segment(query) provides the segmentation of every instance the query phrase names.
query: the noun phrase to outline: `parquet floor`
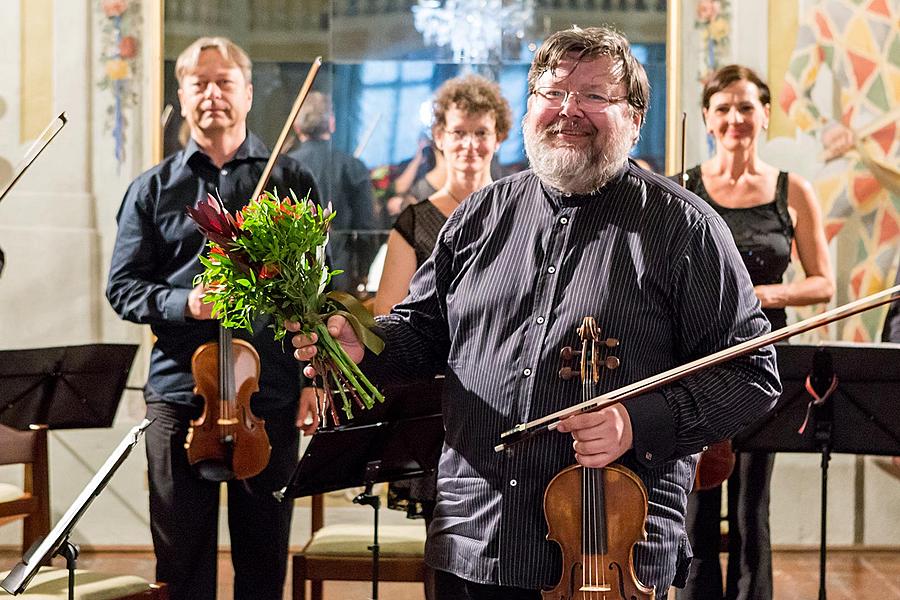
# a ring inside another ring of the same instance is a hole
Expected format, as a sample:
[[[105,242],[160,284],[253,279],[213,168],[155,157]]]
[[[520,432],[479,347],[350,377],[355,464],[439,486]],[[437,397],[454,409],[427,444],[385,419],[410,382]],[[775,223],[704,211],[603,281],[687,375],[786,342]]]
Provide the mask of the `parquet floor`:
[[[827,564],[827,600],[856,600],[860,598],[877,598],[881,600],[900,600],[900,551],[871,551],[835,550],[830,552]],[[818,596],[819,560],[817,551],[775,551],[773,558],[776,600],[816,600]],[[77,564],[79,568],[139,575],[149,580],[153,580],[154,560],[151,552],[82,552]],[[325,586],[325,600],[365,600],[371,598],[371,583],[327,582]],[[420,585],[382,582],[379,587],[379,598],[386,600],[422,600],[424,597]],[[219,571],[219,599],[230,600],[232,596],[230,555],[224,552],[220,554]],[[11,550],[1,550],[0,555],[0,570],[10,569],[19,559],[19,554]],[[290,600],[290,589],[285,590],[285,600]]]

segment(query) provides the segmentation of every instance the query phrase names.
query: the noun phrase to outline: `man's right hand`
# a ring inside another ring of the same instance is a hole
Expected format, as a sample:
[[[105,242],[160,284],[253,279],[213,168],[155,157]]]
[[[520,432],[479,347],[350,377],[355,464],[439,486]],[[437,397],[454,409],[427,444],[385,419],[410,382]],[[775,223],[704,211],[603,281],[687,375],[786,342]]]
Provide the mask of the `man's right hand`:
[[[207,320],[212,318],[213,303],[203,303],[203,298],[207,289],[202,283],[194,287],[189,294],[185,310],[185,316],[198,320]]]
[[[357,364],[362,361],[364,354],[364,346],[359,340],[346,318],[340,315],[332,315],[327,322],[327,328],[333,339],[339,343],[351,359]],[[317,353],[317,349],[315,345],[319,337],[313,333],[309,335],[299,334],[294,336],[291,341],[292,345],[296,348],[294,355],[297,360],[303,362],[310,362]],[[299,332],[300,328],[299,323],[292,321],[286,321],[285,326],[288,331]],[[311,378],[316,376],[316,371],[308,364],[304,369],[304,374]]]

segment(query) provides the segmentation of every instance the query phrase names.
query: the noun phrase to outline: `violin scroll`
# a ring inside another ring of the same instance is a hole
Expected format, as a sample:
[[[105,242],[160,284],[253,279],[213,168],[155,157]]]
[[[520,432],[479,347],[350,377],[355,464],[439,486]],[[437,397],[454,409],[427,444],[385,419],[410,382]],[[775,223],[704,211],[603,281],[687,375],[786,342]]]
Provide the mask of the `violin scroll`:
[[[610,351],[619,346],[619,339],[610,337],[600,341],[600,331],[594,320],[590,317],[590,325],[587,318],[578,331],[579,335],[588,339],[594,346],[591,363],[594,380],[598,381],[600,368],[611,370],[618,368],[622,363],[618,357],[611,355]],[[564,380],[569,380],[580,376],[584,370],[582,363],[583,351],[574,349],[568,345],[560,350],[560,362],[559,377]]]

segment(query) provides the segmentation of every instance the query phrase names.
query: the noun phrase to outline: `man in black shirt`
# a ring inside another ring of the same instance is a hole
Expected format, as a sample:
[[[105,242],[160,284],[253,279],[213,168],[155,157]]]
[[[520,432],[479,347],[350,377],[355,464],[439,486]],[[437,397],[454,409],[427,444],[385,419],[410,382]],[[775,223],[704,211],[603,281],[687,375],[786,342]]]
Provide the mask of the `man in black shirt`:
[[[157,559],[157,579],[169,584],[171,600],[215,600],[216,592],[217,539],[220,484],[215,473],[196,472],[188,463],[184,444],[190,420],[200,416],[204,399],[195,395],[190,357],[200,345],[217,340],[218,323],[211,319],[211,305],[203,303],[204,287],[193,285],[193,277],[203,269],[197,257],[205,251],[205,239],[185,211],[212,194],[220,196],[231,212],[244,206],[250,198],[270,155],[264,144],[246,128],[246,118],[252,104],[251,63],[245,52],[226,38],[199,38],[180,55],[175,66],[182,114],[192,134],[185,148],[138,177],[128,188],[118,215],[118,228],[107,289],[110,304],[123,319],[150,325],[155,337],[145,395],[148,418],[155,419],[146,436],[149,476],[151,530]],[[264,322],[257,322],[252,336],[236,332],[250,341],[260,356],[259,391],[251,397],[251,412],[264,419],[272,450],[268,466],[258,475],[243,481],[228,480],[228,514],[235,579],[234,598],[245,600],[281,600],[285,575],[292,504],[276,502],[271,493],[285,484],[297,460],[299,436],[295,423],[302,423],[314,395],[301,395],[301,376],[296,363]],[[281,157],[274,168],[266,189],[318,198],[313,178],[292,159]]]
[[[332,135],[335,130],[335,121],[329,97],[319,92],[310,92],[294,123],[294,128],[301,145],[287,154],[309,168],[315,177],[323,204],[331,203],[335,211],[328,249],[332,268],[344,271],[332,281],[333,288],[356,293],[360,285],[364,284],[370,264],[378,248],[378,240],[367,231],[375,229],[373,190],[368,170],[362,161],[333,147]]]
[[[647,492],[646,538],[633,545],[636,577],[664,599],[671,585],[682,585],[692,556],[683,523],[698,453],[709,442],[729,438],[765,413],[781,392],[772,347],[766,347],[611,406],[561,420],[555,432],[542,434],[503,453],[493,451],[505,429],[575,405],[585,393],[601,395],[754,338],[770,330],[726,224],[704,201],[666,179],[646,171],[628,159],[650,100],[646,74],[621,35],[604,27],[575,28],[550,35],[536,53],[528,76],[529,96],[523,132],[531,169],[497,181],[470,195],[443,226],[433,253],[412,279],[408,298],[376,320],[386,345],[378,356],[365,351],[342,316],[330,317],[329,331],[375,383],[402,382],[445,374],[442,402],[445,441],[438,468],[437,503],[426,543],[425,561],[435,569],[438,600],[540,600],[542,587],[555,585],[564,571],[589,596],[617,583],[612,564],[563,565],[558,546],[547,540],[548,529],[541,510],[544,491],[557,473],[575,463],[594,469],[615,462],[636,472]],[[595,385],[559,378],[561,348],[579,343],[574,330],[587,315],[595,318],[602,337],[615,338],[616,369],[604,370]],[[314,337],[294,336],[297,358],[306,361],[315,355]],[[623,544],[621,521],[611,511],[609,544]],[[577,491],[570,500],[573,515],[582,515]],[[612,502],[608,511],[637,510]]]

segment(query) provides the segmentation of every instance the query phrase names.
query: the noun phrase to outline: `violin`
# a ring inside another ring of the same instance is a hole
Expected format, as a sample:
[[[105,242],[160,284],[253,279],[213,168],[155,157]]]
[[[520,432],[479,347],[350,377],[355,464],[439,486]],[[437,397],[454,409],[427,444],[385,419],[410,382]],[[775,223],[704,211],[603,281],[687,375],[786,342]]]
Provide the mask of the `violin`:
[[[199,418],[192,420],[185,445],[189,463],[196,468],[202,478],[213,481],[249,478],[261,472],[268,463],[271,451],[264,420],[256,417],[250,409],[250,397],[259,389],[260,359],[255,349],[246,341],[233,339],[231,330],[219,325],[219,340],[199,347],[192,356],[192,371],[195,382],[195,394],[204,398],[204,409]]]
[[[724,440],[709,445],[700,455],[696,469],[693,491],[702,491],[712,489],[720,485],[729,478],[735,466],[736,460],[730,440]]]
[[[232,331],[219,324],[219,343],[211,342],[200,346],[192,355],[192,371],[195,382],[195,394],[204,397],[204,409],[199,418],[192,420],[185,444],[189,463],[196,468],[201,478],[215,481],[250,478],[261,472],[269,462],[271,448],[265,428],[265,421],[254,416],[250,407],[250,397],[259,389],[260,359],[252,345],[245,341],[233,339]],[[264,189],[294,121],[311,87],[322,62],[321,57],[316,57],[310,69],[254,190],[253,198],[258,197]]]
[[[600,468],[587,468],[580,465],[573,465],[562,470],[548,484],[544,497],[544,509],[549,531],[546,539],[559,543],[563,557],[563,567],[559,583],[553,588],[542,592],[543,600],[655,600],[655,588],[644,586],[636,576],[633,561],[633,545],[647,537],[645,528],[648,506],[648,491],[635,473],[619,464]],[[560,354],[564,365],[560,370],[560,376],[565,379],[571,378],[577,370],[581,378],[583,401],[594,397],[601,367],[612,369],[619,367],[619,359],[608,353],[619,344],[613,337],[601,341],[599,329],[593,317],[587,316],[577,331],[583,344],[580,352],[564,347]],[[577,369],[567,365],[575,357],[581,358]]]

